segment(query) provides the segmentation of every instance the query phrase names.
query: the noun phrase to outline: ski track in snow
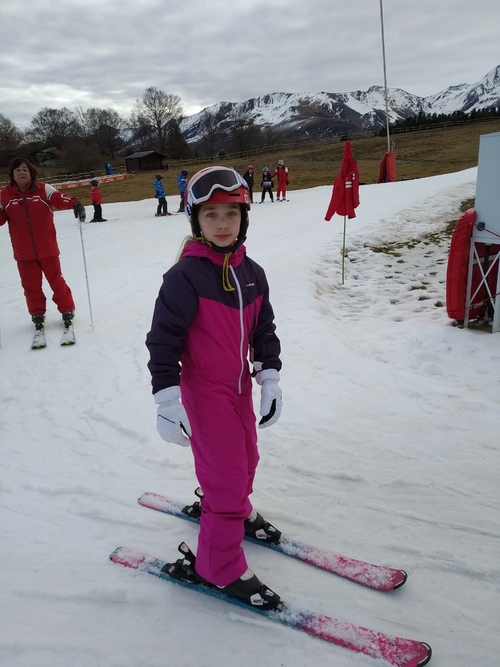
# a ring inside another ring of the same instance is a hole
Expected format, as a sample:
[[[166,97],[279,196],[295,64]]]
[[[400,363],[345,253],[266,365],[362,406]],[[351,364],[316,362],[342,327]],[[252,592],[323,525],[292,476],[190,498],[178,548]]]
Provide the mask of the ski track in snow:
[[[497,632],[499,569],[498,434],[500,430],[499,336],[451,327],[444,305],[448,239],[428,244],[425,237],[459,215],[459,202],[474,195],[475,169],[432,179],[363,187],[356,219],[347,221],[345,283],[341,285],[342,218],[323,221],[332,188],[295,191],[288,205],[253,206],[247,244],[249,254],[266,268],[283,352],[284,414],[276,426],[259,432],[261,459],[252,500],[287,536],[350,556],[408,570],[409,582],[399,591],[383,595],[253,545],[244,545],[250,565],[267,584],[293,603],[373,629],[428,641],[435,651],[431,665],[497,667],[500,644]],[[107,557],[118,544],[140,548],[160,557],[176,558],[176,545],[183,540],[195,549],[197,526],[137,506],[137,497],[149,489],[189,503],[196,485],[190,451],[166,444],[157,436],[144,341],[163,273],[173,262],[187,229],[185,216],[154,219],[151,200],[105,206],[106,217],[120,219],[112,224],[83,226],[94,321],[91,329],[78,228],[65,211],[56,214],[63,272],[77,300],[76,346],[59,348],[62,323],[51,302],[47,311],[47,349],[30,351],[32,331],[5,229],[0,230],[2,333],[0,391],[2,395],[0,493],[2,544],[0,551],[0,663],[8,667],[152,667],[175,666],[232,667],[237,654],[239,667],[308,667],[326,663],[342,667],[366,667],[385,664],[318,641],[217,602],[111,565]],[[385,244],[390,252],[373,252]]]

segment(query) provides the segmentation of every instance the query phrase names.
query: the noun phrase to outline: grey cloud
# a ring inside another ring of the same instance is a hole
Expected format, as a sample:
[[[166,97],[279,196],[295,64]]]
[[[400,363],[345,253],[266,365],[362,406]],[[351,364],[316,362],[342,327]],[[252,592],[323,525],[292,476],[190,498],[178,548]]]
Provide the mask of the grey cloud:
[[[318,0],[312,4],[297,0],[239,2],[235,0],[187,0],[183,3],[163,0],[59,0],[39,0],[28,7],[19,4],[0,9],[2,27],[0,111],[23,128],[42,106],[109,106],[126,115],[149,85],[180,96],[188,114],[222,100],[237,102],[270,92],[346,92],[383,84],[379,4],[376,0],[357,0],[355,4],[339,0]],[[419,95],[431,95],[453,84],[476,82],[499,63],[497,27],[500,23],[500,4],[485,0],[422,0],[417,3],[403,3],[399,0],[384,0],[384,11],[388,85]]]

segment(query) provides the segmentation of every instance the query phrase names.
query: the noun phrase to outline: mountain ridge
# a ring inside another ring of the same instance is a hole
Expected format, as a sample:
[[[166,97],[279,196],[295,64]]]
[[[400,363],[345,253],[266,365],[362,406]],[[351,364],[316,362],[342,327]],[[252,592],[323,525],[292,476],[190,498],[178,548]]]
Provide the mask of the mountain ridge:
[[[197,113],[183,119],[180,124],[181,131],[189,144],[195,144],[203,139],[202,120],[205,114],[213,114],[218,132],[223,133],[227,128],[230,117],[235,114],[244,114],[262,129],[271,128],[284,139],[321,138],[351,132],[377,132],[386,125],[386,112],[385,91],[383,86],[373,85],[365,91],[302,93],[274,92],[235,103],[223,101],[210,106]],[[388,88],[387,95],[389,117],[391,124],[422,113],[450,114],[457,111],[469,113],[475,110],[500,108],[500,64],[475,83],[452,85],[436,94],[424,97],[414,95],[400,88]]]

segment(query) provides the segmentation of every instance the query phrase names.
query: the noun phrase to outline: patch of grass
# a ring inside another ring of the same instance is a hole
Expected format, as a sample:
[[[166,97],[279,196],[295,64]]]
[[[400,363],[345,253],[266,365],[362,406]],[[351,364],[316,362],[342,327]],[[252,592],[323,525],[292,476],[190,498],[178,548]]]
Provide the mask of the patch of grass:
[[[453,172],[477,166],[480,135],[500,132],[500,119],[489,122],[394,135],[397,164],[397,180],[429,177]],[[264,166],[274,170],[279,159],[283,159],[290,170],[290,191],[324,185],[332,185],[340,170],[345,143],[335,139],[294,147],[274,149],[244,158],[232,157],[202,161],[169,161],[169,168],[163,171],[165,188],[168,196],[177,195],[178,191],[175,178],[181,169],[187,169],[191,175],[200,169],[211,164],[220,164],[233,167],[240,173],[244,173],[249,163],[254,165],[256,186],[255,191],[260,192],[260,174]],[[102,184],[101,189],[104,203],[154,199],[153,181],[156,172],[138,172],[123,181]],[[354,157],[358,163],[360,182],[370,184],[377,182],[381,157],[387,149],[387,139],[370,135],[365,138],[355,138],[351,140]],[[89,188],[85,187],[66,191],[80,198],[85,205],[90,204],[88,196]],[[115,173],[125,173],[124,159],[107,159],[113,166]],[[40,168],[40,180],[59,173],[60,169]],[[7,168],[0,171],[0,181],[7,181]],[[464,211],[473,206],[473,200],[466,200]]]

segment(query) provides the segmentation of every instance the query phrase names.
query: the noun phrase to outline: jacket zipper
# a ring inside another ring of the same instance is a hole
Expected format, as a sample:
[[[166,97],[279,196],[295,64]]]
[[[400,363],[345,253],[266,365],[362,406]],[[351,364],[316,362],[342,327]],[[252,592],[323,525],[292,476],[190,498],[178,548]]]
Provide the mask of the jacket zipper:
[[[26,196],[23,193],[23,199],[27,220],[27,222],[29,229],[32,242],[36,261],[39,261],[37,250],[36,246],[32,227],[29,213],[29,209]]]
[[[238,381],[238,394],[242,394],[242,378],[244,370],[245,365],[244,346],[244,334],[243,311],[243,302],[241,288],[233,267],[229,266],[232,275],[236,285],[238,295],[239,303],[240,336],[240,365],[241,363],[240,373]]]

